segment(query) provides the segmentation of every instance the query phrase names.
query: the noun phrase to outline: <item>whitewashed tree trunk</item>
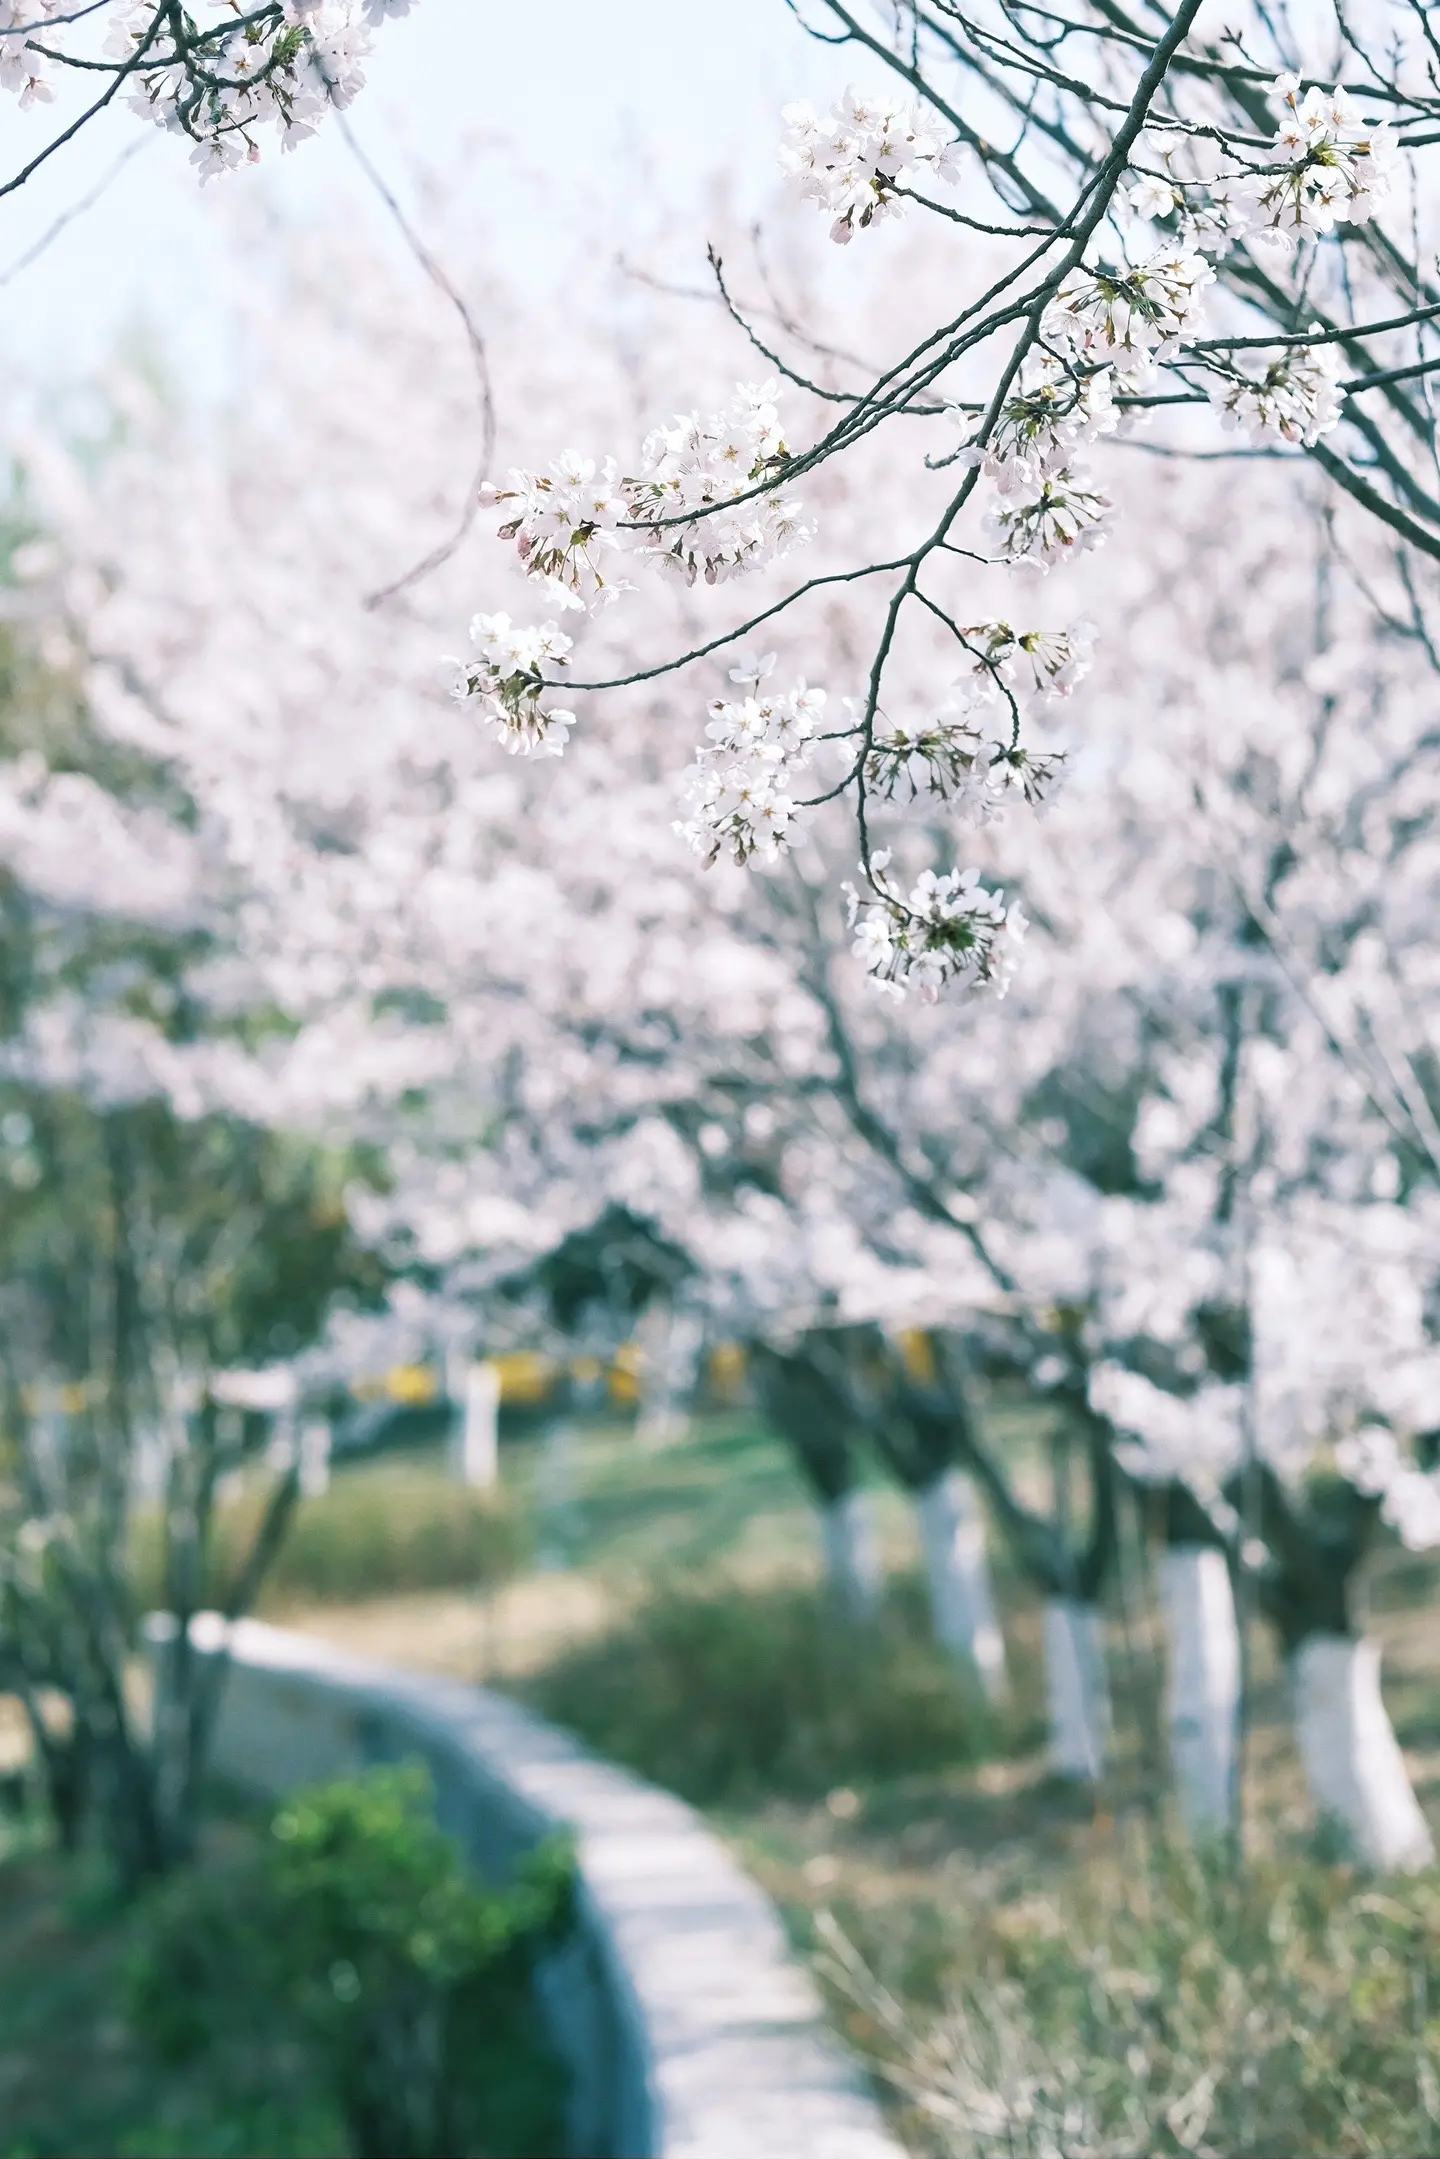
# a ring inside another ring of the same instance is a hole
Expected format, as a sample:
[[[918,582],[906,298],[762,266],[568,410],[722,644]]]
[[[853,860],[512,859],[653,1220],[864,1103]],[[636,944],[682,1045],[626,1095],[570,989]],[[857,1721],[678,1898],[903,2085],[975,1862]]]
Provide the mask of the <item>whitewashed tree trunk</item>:
[[[1047,1711],[1049,1724],[1051,1767],[1055,1775],[1077,1782],[1096,1782],[1101,1775],[1108,1755],[1112,1728],[1112,1713],[1101,1617],[1098,1606],[1067,1598],[1049,1598],[1044,1605],[1042,1617]]]
[[[818,1508],[827,1583],[836,1602],[848,1616],[861,1620],[874,1612],[879,1599],[881,1584],[880,1558],[871,1519],[868,1493],[857,1487],[836,1500],[822,1503]]]
[[[698,1315],[656,1301],[643,1314],[636,1333],[644,1357],[638,1381],[640,1396],[635,1435],[644,1445],[658,1447],[676,1443],[686,1437],[690,1428],[689,1404],[694,1391],[699,1360],[703,1345],[703,1323]]]
[[[1338,1822],[1348,1833],[1359,1856],[1375,1867],[1413,1871],[1428,1865],[1436,1856],[1431,1835],[1417,1802],[1380,1689],[1380,1647],[1372,1641],[1317,1634],[1303,1641],[1291,1660],[1296,1733],[1311,1792],[1320,1813]]]
[[[1224,1553],[1212,1545],[1179,1542],[1165,1550],[1159,1568],[1168,1650],[1166,1709],[1177,1794],[1186,1823],[1199,1835],[1223,1831],[1230,1818],[1240,1693],[1240,1645],[1231,1579]]]
[[[1008,1690],[1004,1641],[997,1619],[986,1548],[983,1513],[971,1478],[951,1467],[914,1496],[925,1561],[935,1638],[943,1647],[972,1664],[989,1699],[1000,1700]]]
[[[451,1393],[458,1401],[459,1415],[452,1444],[452,1473],[468,1488],[493,1489],[499,1478],[498,1427],[501,1387],[499,1368],[491,1361],[467,1361]]]
[[[302,1496],[308,1498],[321,1497],[329,1488],[332,1442],[332,1428],[328,1419],[313,1419],[305,1422],[301,1428],[299,1438],[299,1483]]]

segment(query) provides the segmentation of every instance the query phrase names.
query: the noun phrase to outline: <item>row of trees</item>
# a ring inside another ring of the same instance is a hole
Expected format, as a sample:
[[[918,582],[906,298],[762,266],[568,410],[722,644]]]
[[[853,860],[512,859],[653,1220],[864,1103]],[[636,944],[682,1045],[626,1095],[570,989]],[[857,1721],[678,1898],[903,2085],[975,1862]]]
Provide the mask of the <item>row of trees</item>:
[[[682,1302],[714,1332],[753,1339],[768,1410],[812,1471],[838,1573],[864,1596],[855,1451],[864,1436],[917,1496],[941,1632],[998,1688],[1004,1660],[983,1569],[982,1507],[1044,1599],[1057,1763],[1093,1776],[1107,1742],[1099,1620],[1122,1481],[1160,1493],[1176,1774],[1197,1824],[1229,1818],[1240,1663],[1235,1593],[1273,1618],[1295,1674],[1298,1730],[1318,1796],[1378,1862],[1429,1855],[1350,1591],[1381,1527],[1422,1548],[1440,1537],[1440,1495],[1424,1451],[1436,1365],[1433,632],[1410,555],[1288,457],[1188,462],[1149,436],[1113,448],[1108,482],[1139,540],[1066,565],[1042,591],[1065,629],[1104,607],[1110,627],[1088,684],[1034,722],[1069,782],[1042,822],[983,789],[976,858],[1034,924],[1009,996],[954,1005],[876,998],[834,893],[854,850],[843,810],[762,873],[721,860],[702,877],[686,847],[669,690],[639,681],[579,729],[565,761],[506,761],[434,673],[485,541],[372,607],[454,513],[457,444],[475,437],[474,381],[444,322],[347,236],[330,235],[254,283],[245,394],[218,441],[131,382],[115,437],[81,460],[53,440],[24,444],[9,592],[19,714],[68,697],[74,743],[44,727],[0,768],[0,825],[11,888],[54,945],[6,1016],[7,1083],[34,1130],[64,1100],[98,1149],[125,1118],[186,1167],[179,1227],[152,1196],[144,1233],[146,1399],[205,1488],[218,1369],[291,1355],[313,1334],[337,1358],[354,1326],[331,1292],[404,1278],[403,1325],[439,1328],[458,1352],[530,1324],[509,1288],[614,1208],[684,1259]],[[733,359],[717,309],[647,293],[565,349],[494,304],[497,396],[513,381],[517,455],[561,433],[597,437],[681,377],[718,410]],[[926,480],[864,443],[806,480],[820,554],[886,553]],[[968,1397],[967,1366],[999,1358],[1061,1405],[1056,1514],[1038,1514]],[[862,581],[828,587],[822,617],[785,631],[788,669],[861,685],[885,607]],[[949,858],[951,810],[895,748],[868,816],[908,883]],[[585,628],[585,667],[627,674],[643,641],[699,633],[688,586],[651,586]],[[15,1363],[15,1431],[56,1385],[89,1387],[106,1367],[98,1336]],[[955,667],[941,621],[890,655],[893,709],[932,709]],[[870,268],[877,319],[902,322],[938,272],[920,234],[895,268]],[[304,1295],[273,1265],[284,1170],[324,1257],[296,1248]],[[1005,570],[969,566],[966,613],[1003,620]],[[770,679],[759,650],[717,688],[731,716]],[[68,1208],[79,1189],[18,1138],[13,1151]],[[251,1251],[277,1302],[252,1321],[238,1283]],[[22,1492],[8,1547],[20,1583],[38,1502]],[[68,1410],[68,1461],[82,1461],[86,1417]],[[74,1230],[89,1266],[118,1239]],[[816,355],[814,402],[843,364]],[[494,555],[489,588],[524,573]],[[107,1224],[132,1204],[102,1189]]]

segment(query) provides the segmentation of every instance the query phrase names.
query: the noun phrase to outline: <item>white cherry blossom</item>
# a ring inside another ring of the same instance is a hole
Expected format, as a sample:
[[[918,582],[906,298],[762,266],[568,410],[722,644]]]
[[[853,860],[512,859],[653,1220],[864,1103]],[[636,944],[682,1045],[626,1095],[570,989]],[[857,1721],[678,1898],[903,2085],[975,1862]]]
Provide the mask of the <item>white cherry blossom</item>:
[[[800,195],[834,216],[829,237],[845,245],[856,233],[898,214],[906,205],[897,190],[929,177],[946,183],[959,175],[957,147],[932,111],[914,101],[861,93],[852,84],[833,108],[820,115],[806,100],[787,106],[781,115],[789,132],[780,152],[780,164]]]

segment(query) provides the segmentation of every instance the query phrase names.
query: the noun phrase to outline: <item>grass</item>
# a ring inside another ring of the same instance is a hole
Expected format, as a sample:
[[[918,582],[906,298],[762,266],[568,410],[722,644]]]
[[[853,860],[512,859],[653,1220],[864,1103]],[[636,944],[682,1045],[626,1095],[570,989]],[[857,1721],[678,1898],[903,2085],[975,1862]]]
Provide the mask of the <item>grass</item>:
[[[749,1415],[733,1410],[701,1417],[686,1441],[652,1449],[637,1443],[629,1426],[589,1426],[557,1462],[538,1438],[510,1442],[502,1449],[502,1504],[530,1565],[477,1582],[473,1572],[451,1583],[424,1579],[401,1559],[390,1560],[393,1584],[373,1590],[359,1564],[343,1570],[357,1585],[350,1591],[307,1591],[288,1563],[267,1597],[267,1608],[361,1653],[460,1676],[517,1684],[569,1655],[583,1640],[616,1627],[676,1582],[727,1584],[753,1592],[812,1585],[819,1580],[819,1549],[813,1507],[789,1451]],[[443,1513],[457,1498],[438,1457],[398,1469],[382,1463],[340,1470],[322,1508],[348,1488],[359,1497],[370,1480],[413,1478],[416,1506]],[[919,1557],[912,1513],[902,1493],[877,1478],[871,1497],[882,1554],[891,1575],[913,1570]],[[1005,1588],[1004,1554],[997,1565]]]
[[[1037,1866],[1032,1854],[984,1877],[947,1883],[944,1896],[907,1909],[840,1904],[817,1919],[820,1970],[841,2021],[888,2086],[908,2145],[937,2159],[1144,2159],[1193,2154],[1265,2159],[1304,2153],[1339,2159],[1440,2153],[1440,2084],[1435,2067],[1440,2005],[1440,1881],[1407,1884],[1402,1898],[1301,1852],[1257,1862],[1238,1874],[1226,1859],[1148,1838],[1138,1823],[1082,1866]]]

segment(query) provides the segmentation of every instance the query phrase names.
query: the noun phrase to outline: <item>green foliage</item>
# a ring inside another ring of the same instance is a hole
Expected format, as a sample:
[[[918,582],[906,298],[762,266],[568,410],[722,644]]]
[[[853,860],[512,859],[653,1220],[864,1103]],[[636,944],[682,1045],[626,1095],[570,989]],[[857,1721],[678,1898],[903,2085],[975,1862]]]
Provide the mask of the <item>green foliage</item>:
[[[856,1906],[821,1921],[822,1968],[852,2034],[894,2089],[915,2148],[951,2159],[1041,2159],[1060,2152],[1092,2159],[1140,2159],[1189,2153],[1257,2159],[1292,2153],[1354,2159],[1440,2154],[1440,1882],[1431,1876],[1394,1897],[1311,1855],[1258,1862],[1243,1872],[1189,1850],[1137,1848],[1120,1855],[1078,1857],[1046,1881],[1036,1868],[1002,1895],[952,1893],[908,1914]]]
[[[850,1628],[817,1591],[794,1583],[759,1591],[713,1576],[699,1585],[662,1589],[619,1629],[571,1651],[533,1683],[528,1696],[546,1714],[570,1726],[596,1748],[699,1804],[739,1804],[771,1793],[818,1796],[838,1784],[899,1775],[980,1759],[996,1745],[995,1719],[953,1663],[923,1637],[919,1616],[898,1602],[876,1630]]]
[[[125,1973],[150,1918],[143,1907],[100,1894],[90,1864],[63,1859],[30,1838],[0,1856],[0,2159],[300,2159],[340,2159],[346,2150],[345,2125],[278,2016],[248,2014],[244,1999],[208,2048],[188,2062],[160,2064],[116,2011],[125,1993]],[[188,1879],[212,1916],[222,1920],[240,1904],[240,1883],[249,1883],[250,1840],[229,1825]],[[219,1944],[214,1969],[224,1977]]]
[[[430,2159],[440,2154],[521,2159],[556,2149],[563,2075],[537,2024],[533,1982],[537,1958],[563,1938],[570,1922],[572,1863],[560,1848],[542,1849],[502,1893],[475,1883],[457,1846],[436,1825],[423,1769],[382,1769],[297,1796],[276,1816],[263,1858],[244,1877],[221,1881],[181,1874],[154,1901],[145,1938],[129,1974],[129,2011],[160,2060],[173,2065],[193,2060],[236,2018],[279,2021],[302,2041],[327,2098],[344,2120],[356,2159]]]

